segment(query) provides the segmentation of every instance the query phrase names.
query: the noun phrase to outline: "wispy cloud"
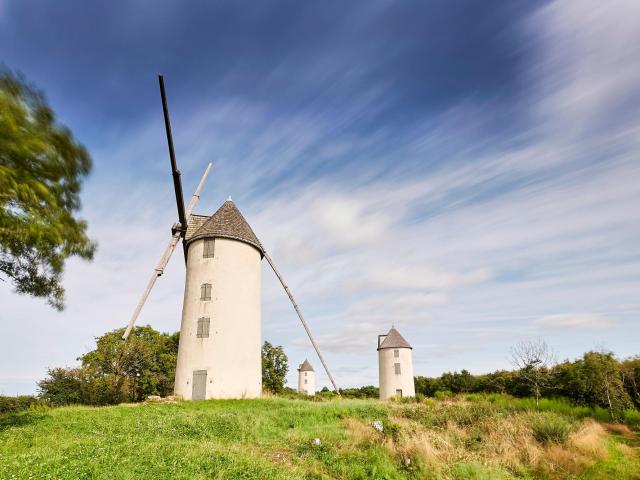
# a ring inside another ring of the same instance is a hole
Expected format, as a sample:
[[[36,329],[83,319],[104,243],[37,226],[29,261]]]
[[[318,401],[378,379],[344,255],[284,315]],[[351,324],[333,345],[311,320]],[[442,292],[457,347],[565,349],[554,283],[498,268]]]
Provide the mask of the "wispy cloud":
[[[609,320],[599,315],[574,313],[575,314],[565,314],[547,315],[536,320],[535,323],[542,327],[557,328],[582,329],[601,328],[610,327],[613,323]]]

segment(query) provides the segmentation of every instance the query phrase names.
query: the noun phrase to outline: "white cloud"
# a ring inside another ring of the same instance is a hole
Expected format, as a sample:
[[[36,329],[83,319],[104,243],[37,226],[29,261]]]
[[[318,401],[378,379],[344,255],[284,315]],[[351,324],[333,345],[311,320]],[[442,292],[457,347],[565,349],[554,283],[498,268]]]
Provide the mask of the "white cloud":
[[[603,328],[612,326],[612,322],[609,320],[599,315],[574,313],[575,314],[564,314],[548,315],[540,318],[535,321],[536,324],[542,327],[556,328],[583,329]]]

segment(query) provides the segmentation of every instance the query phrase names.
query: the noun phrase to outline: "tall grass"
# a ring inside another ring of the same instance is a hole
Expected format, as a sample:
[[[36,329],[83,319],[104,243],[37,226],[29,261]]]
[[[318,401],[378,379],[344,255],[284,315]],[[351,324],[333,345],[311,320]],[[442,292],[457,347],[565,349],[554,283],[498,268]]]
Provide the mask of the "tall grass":
[[[570,435],[575,429],[575,425],[559,414],[551,412],[540,412],[533,415],[531,421],[531,425],[534,437],[541,443],[546,445],[551,444],[565,444],[568,440]]]
[[[538,408],[534,398],[517,398],[504,394],[467,394],[463,397],[470,401],[480,402],[485,401],[497,406],[510,410],[552,412],[570,416],[577,419],[586,418],[591,418],[603,422],[607,422],[612,420],[608,410],[598,406],[593,407],[572,405],[569,400],[562,398],[540,398]],[[635,420],[640,417],[640,413],[636,410],[630,409],[625,413],[624,422],[633,425]]]

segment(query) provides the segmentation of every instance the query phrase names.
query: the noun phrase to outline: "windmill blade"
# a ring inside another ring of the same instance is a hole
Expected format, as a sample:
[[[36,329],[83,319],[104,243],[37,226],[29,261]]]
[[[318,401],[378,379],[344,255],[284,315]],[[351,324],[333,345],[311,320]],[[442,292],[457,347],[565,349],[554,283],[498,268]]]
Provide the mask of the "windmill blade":
[[[159,81],[162,104],[165,125],[173,179],[180,229],[181,236],[184,237],[187,226],[187,215],[185,213],[184,202],[180,171],[178,171],[173,142],[171,126],[165,89],[163,75],[159,75]],[[186,260],[186,249],[185,251],[185,262]]]
[[[145,303],[158,277],[162,275],[181,236],[181,231],[176,231],[172,236],[170,241],[161,258],[157,266],[154,270],[140,299],[135,309],[122,338],[123,340],[127,339],[141,310]],[[186,212],[187,217],[192,212],[199,200],[201,191],[212,167],[210,162],[200,181],[191,199]]]
[[[278,279],[282,285],[292,304],[320,360],[324,368],[324,369],[332,384],[336,393],[340,396],[340,392],[332,375],[311,333],[308,325],[302,314],[302,313],[291,292],[280,273],[277,269],[273,261],[264,249],[263,250],[264,256]]]

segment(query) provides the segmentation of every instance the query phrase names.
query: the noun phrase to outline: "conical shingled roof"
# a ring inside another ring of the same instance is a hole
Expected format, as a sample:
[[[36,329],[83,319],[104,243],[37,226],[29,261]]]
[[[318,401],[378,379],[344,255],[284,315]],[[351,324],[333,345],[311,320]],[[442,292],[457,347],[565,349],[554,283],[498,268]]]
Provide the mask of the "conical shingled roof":
[[[305,361],[299,366],[298,371],[309,371],[314,372],[314,370],[312,366],[310,364],[306,358]]]
[[[412,349],[411,345],[406,341],[394,327],[392,327],[381,344],[379,346],[377,350],[392,348],[407,348]]]
[[[198,239],[205,238],[226,238],[241,241],[250,245],[258,249],[263,256],[264,249],[255,234],[240,212],[235,205],[233,201],[229,199],[190,236],[185,240],[188,244]]]

